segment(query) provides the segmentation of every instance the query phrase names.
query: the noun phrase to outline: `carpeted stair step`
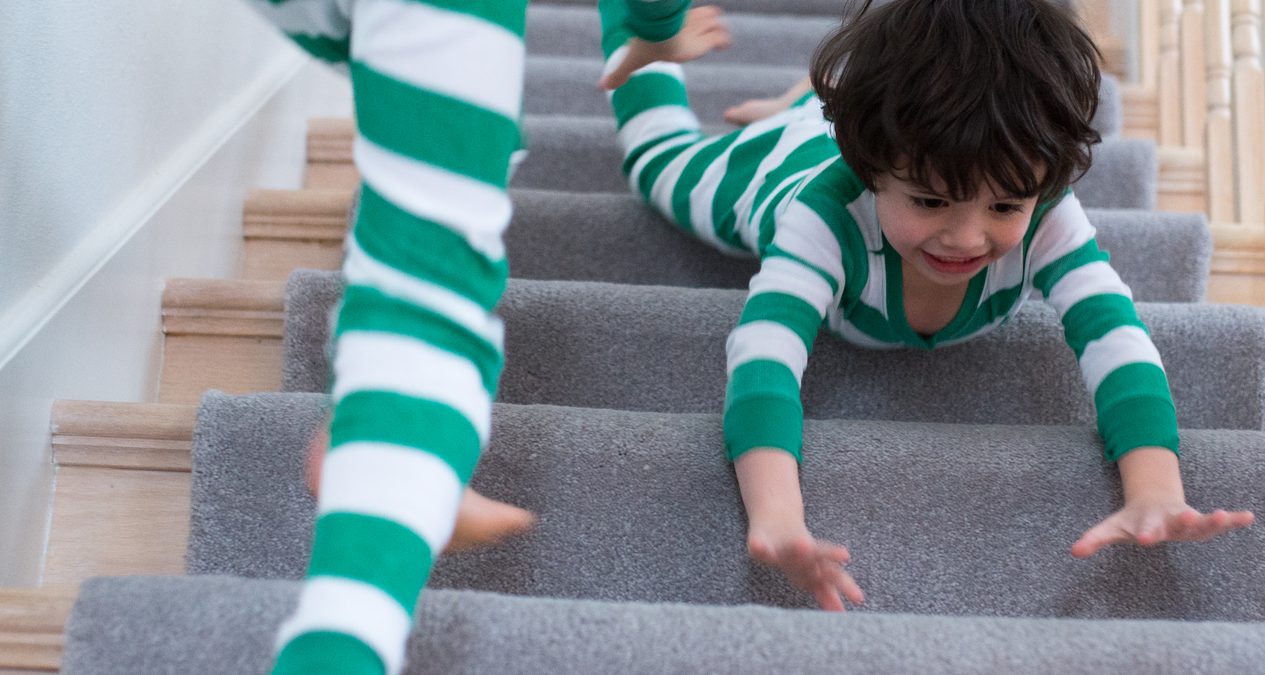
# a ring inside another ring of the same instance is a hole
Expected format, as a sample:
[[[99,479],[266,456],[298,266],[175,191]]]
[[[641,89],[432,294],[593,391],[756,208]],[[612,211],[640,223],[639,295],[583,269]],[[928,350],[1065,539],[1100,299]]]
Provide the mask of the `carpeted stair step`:
[[[540,279],[565,279],[691,286],[746,287],[756,263],[725,256],[678,230],[631,193],[582,193],[516,188],[511,191],[515,211],[505,238],[514,277]],[[1200,215],[1089,208],[1090,221],[1099,229],[1099,245],[1112,254],[1112,263],[1131,287],[1137,300],[1187,302],[1202,300],[1210,263],[1212,240],[1204,219]],[[257,190],[248,197],[243,216],[245,237],[244,256],[253,279],[285,279],[294,268],[337,269],[341,264],[347,214],[355,194],[350,191],[315,190]],[[1157,266],[1155,260],[1172,261],[1169,267]]]
[[[1234,533],[1209,544],[1109,548],[1086,562],[1068,552],[1081,533],[1120,506],[1117,470],[1104,462],[1095,432],[1076,427],[924,424],[851,420],[808,421],[801,481],[810,528],[820,537],[847,544],[854,558],[849,568],[867,593],[868,610],[959,615],[1265,621],[1265,531],[1258,527]],[[733,472],[724,457],[719,416],[498,404],[490,442],[471,484],[482,492],[534,510],[541,518],[535,530],[490,550],[447,557],[435,569],[433,586],[551,597],[716,604],[758,603],[788,607],[810,607],[812,599],[748,559],[745,550],[745,520]],[[192,513],[187,562],[189,573],[300,578],[306,567],[314,506],[301,477],[308,433],[322,421],[327,399],[318,395],[274,394],[231,396],[212,393],[202,401],[193,449]],[[1265,510],[1265,462],[1261,462],[1265,432],[1188,430],[1182,433],[1184,488],[1192,505]]]
[[[524,132],[529,144],[529,155],[514,173],[512,187],[563,190],[581,192],[629,192],[628,182],[621,172],[622,154],[617,142],[614,122],[606,117],[575,115],[530,115],[524,119]],[[1185,190],[1186,179],[1162,174],[1153,141],[1114,137],[1094,147],[1094,164],[1084,178],[1073,186],[1086,207],[1150,209],[1156,207],[1158,190]],[[311,124],[309,142],[308,188],[350,190],[357,187],[358,175],[351,164],[352,124],[320,119]],[[725,126],[707,125],[708,131],[725,131]]]
[[[1258,623],[1159,621],[1117,621],[918,616],[859,612],[832,614],[753,607],[711,607],[518,598],[478,592],[438,591],[425,594],[417,611],[423,619],[413,630],[407,651],[407,675],[466,673],[699,673],[838,672],[841,663],[858,672],[909,673],[1055,672],[1172,675],[1188,673],[1259,673],[1265,657],[1265,627]],[[297,604],[300,587],[296,582],[204,577],[200,578],[104,578],[85,583],[70,620],[63,671],[67,675],[127,675],[174,672],[210,675],[265,672],[271,661],[275,630]]]
[[[589,191],[627,191],[627,183],[620,171],[622,156],[616,140],[615,124],[603,99],[584,106],[571,104],[569,110],[527,115],[523,127],[530,154],[514,175],[514,186]],[[1086,205],[1113,208],[1154,208],[1157,183],[1169,190],[1185,190],[1183,178],[1156,174],[1160,167],[1153,142],[1112,136],[1094,148],[1095,165],[1077,188]],[[348,119],[322,118],[310,121],[308,139],[308,188],[352,189],[359,178],[351,164],[354,124]],[[709,134],[731,130],[716,118],[705,121],[704,128]],[[581,99],[591,98],[594,92],[579,92]],[[1184,169],[1177,167],[1169,170],[1186,174]]]
[[[512,185],[517,187],[580,191],[629,192],[628,183],[621,171],[622,156],[612,119],[595,116],[558,115],[528,117],[524,125],[529,145],[529,153],[514,175]],[[1086,176],[1072,186],[1085,207],[1140,209],[1154,209],[1157,203],[1157,185],[1180,188],[1183,184],[1158,175],[1156,147],[1152,141],[1115,137],[1094,147],[1094,162]]]
[[[839,25],[839,18],[832,13],[826,16],[737,12],[726,9],[725,21],[732,35],[732,47],[707,54],[702,63],[748,63],[797,67],[802,75],[806,74],[814,51],[821,40]],[[527,53],[533,56],[561,56],[600,59],[602,54],[599,42],[601,34],[599,14],[595,3],[585,6],[570,6],[542,3],[528,6],[525,38]]]
[[[671,412],[718,412],[722,407],[726,381],[724,346],[746,296],[742,290],[512,280],[498,310],[505,320],[507,361],[497,398],[501,401]],[[829,335],[819,336],[802,383],[807,416],[960,423],[1089,424],[1094,419],[1079,369],[1051,307],[1034,301],[1005,327],[964,344],[931,352],[870,350],[852,347]],[[1262,429],[1265,424],[1265,359],[1259,352],[1265,337],[1265,309],[1203,304],[1139,303],[1139,310],[1164,358],[1182,427],[1196,428]],[[290,284],[283,366],[284,391],[325,391],[328,312],[341,292],[337,274],[297,272]]]

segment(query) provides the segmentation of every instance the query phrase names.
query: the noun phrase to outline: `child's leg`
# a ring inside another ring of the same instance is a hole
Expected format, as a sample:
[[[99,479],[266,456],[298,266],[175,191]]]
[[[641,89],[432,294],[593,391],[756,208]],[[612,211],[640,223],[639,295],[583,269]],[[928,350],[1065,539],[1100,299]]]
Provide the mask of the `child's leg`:
[[[623,85],[609,94],[624,155],[623,170],[629,178],[630,186],[666,217],[691,234],[725,252],[746,256],[750,253],[734,231],[732,225],[714,217],[717,210],[712,202],[717,182],[723,177],[723,156],[740,132],[708,138],[702,133],[698,119],[690,109],[681,66],[675,63],[657,62],[638,71]],[[609,70],[622,59],[624,46],[633,35],[625,26],[627,0],[599,0],[602,28],[602,46]]]
[[[401,669],[414,606],[434,561],[449,539],[461,495],[489,433],[491,403],[502,365],[502,323],[491,313],[506,284],[507,269],[501,236],[511,214],[506,188],[508,159],[517,146],[524,47],[525,0],[409,0],[353,0],[349,51],[358,129],[354,158],[363,180],[362,201],[344,267],[347,287],[337,326],[331,449],[323,472],[314,543],[307,579],[296,612],[282,627],[274,673],[396,673]],[[309,12],[312,3],[291,0],[278,8],[296,7],[296,16]],[[351,3],[334,0],[330,9]]]

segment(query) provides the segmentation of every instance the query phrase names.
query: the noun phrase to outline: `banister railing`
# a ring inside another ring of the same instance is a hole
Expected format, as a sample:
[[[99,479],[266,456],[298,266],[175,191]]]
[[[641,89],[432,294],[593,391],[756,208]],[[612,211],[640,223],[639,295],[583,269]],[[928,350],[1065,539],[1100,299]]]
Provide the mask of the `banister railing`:
[[[1137,13],[1136,39],[1132,40],[1136,69],[1123,89],[1126,135],[1157,140],[1160,165],[1160,209],[1200,211],[1208,215],[1216,243],[1210,298],[1265,304],[1265,64],[1262,53],[1262,0],[1138,0],[1110,4],[1117,9],[1127,6]],[[1087,21],[1102,21],[1103,12],[1085,11],[1087,7],[1108,5],[1107,0],[1084,0],[1081,15]],[[1106,29],[1090,27],[1091,34],[1100,34]]]

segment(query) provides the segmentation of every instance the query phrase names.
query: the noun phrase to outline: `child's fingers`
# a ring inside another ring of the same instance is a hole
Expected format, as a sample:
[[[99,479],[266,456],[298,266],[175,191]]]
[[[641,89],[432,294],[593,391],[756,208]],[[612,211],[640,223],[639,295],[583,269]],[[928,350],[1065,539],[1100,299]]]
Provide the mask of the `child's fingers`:
[[[1110,545],[1124,542],[1130,537],[1113,523],[1109,521],[1105,521],[1087,531],[1072,547],[1071,554],[1075,557],[1083,559],[1093,555],[1103,548]]]
[[[819,584],[814,587],[813,592],[815,598],[820,608],[826,611],[841,612],[846,611],[838,590],[828,584]]]
[[[829,569],[826,572],[828,576],[830,585],[839,593],[850,602],[855,605],[859,605],[864,603],[864,595],[859,586],[851,576],[838,565],[829,565]]]

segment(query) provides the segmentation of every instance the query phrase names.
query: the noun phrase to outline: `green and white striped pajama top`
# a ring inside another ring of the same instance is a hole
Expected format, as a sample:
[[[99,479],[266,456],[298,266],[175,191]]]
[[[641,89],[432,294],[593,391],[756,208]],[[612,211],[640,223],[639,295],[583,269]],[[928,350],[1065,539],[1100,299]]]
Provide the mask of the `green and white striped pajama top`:
[[[396,673],[401,670],[415,603],[437,556],[449,540],[463,489],[488,438],[492,400],[502,367],[503,328],[492,311],[504,290],[508,271],[502,236],[512,209],[506,190],[510,156],[519,148],[526,0],[250,0],[257,9],[315,57],[346,66],[352,80],[357,126],[354,155],[362,180],[360,209],[348,243],[343,271],[347,286],[336,329],[331,446],[323,472],[311,562],[298,607],[279,634],[275,673]],[[678,31],[690,0],[621,0],[629,4],[628,29],[648,40],[666,40]]]
[[[844,340],[864,347],[929,349],[959,343],[995,329],[1014,316],[1035,288],[1056,308],[1096,408],[1107,459],[1113,461],[1133,448],[1153,445],[1178,450],[1176,415],[1160,357],[1137,314],[1129,291],[1097,247],[1094,229],[1070,189],[1061,199],[1037,205],[1022,244],[977,274],[970,282],[961,310],[945,328],[927,338],[912,331],[904,315],[900,257],[881,234],[874,198],[840,157],[818,99],[810,93],[788,110],[728,134],[706,137],[688,106],[681,66],[658,62],[641,70],[610,96],[630,184],[657,210],[689,233],[723,251],[761,259],[743,311],[727,343],[728,384],[723,428],[730,459],[756,447],[780,448],[800,457],[803,417],[799,386],[816,334],[823,325]],[[603,0],[603,44],[610,69],[627,37],[617,3]]]

